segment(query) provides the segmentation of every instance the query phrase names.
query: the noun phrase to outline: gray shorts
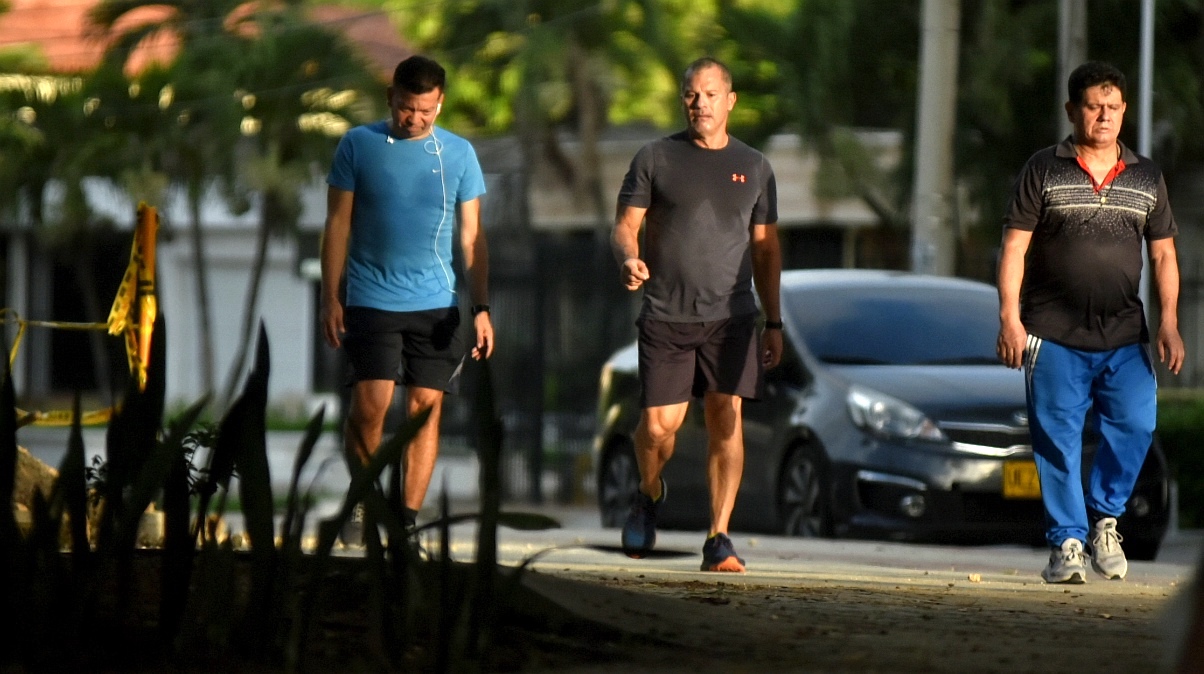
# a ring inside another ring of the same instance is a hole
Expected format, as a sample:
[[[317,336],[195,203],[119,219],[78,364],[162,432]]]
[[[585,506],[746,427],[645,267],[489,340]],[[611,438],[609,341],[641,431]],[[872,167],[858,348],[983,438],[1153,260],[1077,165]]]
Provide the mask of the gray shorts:
[[[352,382],[371,380],[393,380],[397,383],[454,393],[458,387],[458,379],[465,352],[464,341],[459,333],[460,315],[458,307],[409,312],[394,312],[362,307],[347,307],[344,317],[345,335],[342,345],[352,366]]]
[[[755,313],[707,322],[673,322],[645,319],[638,320],[639,373],[641,384],[641,407],[647,408],[686,402],[692,397],[702,397],[707,391],[735,395],[749,399],[759,399],[763,386],[763,369],[761,365]]]

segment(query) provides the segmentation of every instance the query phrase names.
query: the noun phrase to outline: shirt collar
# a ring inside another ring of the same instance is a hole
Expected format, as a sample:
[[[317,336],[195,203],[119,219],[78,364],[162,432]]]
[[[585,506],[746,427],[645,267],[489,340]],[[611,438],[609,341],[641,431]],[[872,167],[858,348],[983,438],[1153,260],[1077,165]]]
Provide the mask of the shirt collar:
[[[1074,148],[1073,135],[1068,135],[1063,141],[1056,146],[1056,156],[1060,158],[1069,159],[1076,159],[1077,155]],[[1118,144],[1121,150],[1120,159],[1127,167],[1140,162],[1140,157],[1123,143],[1118,140]]]

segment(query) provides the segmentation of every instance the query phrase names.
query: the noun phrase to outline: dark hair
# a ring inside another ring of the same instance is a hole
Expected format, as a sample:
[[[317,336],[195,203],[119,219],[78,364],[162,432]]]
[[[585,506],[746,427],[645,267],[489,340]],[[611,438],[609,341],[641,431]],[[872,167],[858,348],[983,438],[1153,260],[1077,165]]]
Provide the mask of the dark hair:
[[[445,69],[438,63],[432,59],[418,55],[413,55],[398,63],[393,76],[393,84],[396,89],[412,94],[424,94],[436,89],[443,91],[445,87],[446,75]]]
[[[1125,98],[1126,78],[1120,70],[1108,63],[1097,61],[1090,61],[1075,68],[1069,76],[1067,87],[1069,101],[1076,106],[1082,103],[1084,91],[1089,88],[1100,85],[1110,85],[1115,87],[1120,91],[1122,102]]]
[[[697,72],[709,67],[716,67],[721,71],[723,79],[730,91],[732,88],[732,78],[730,70],[723,63],[716,59],[711,57],[701,57],[690,64],[685,70],[682,81],[682,91]]]

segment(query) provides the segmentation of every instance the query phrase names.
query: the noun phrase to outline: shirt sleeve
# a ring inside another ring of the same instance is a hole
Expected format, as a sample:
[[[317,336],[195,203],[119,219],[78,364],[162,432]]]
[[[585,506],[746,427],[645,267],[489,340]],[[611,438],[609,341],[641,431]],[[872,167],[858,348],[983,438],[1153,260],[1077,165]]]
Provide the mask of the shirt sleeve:
[[[341,138],[337,147],[327,178],[328,185],[335,188],[354,193],[355,188],[354,155],[350,132]]]
[[[619,194],[618,201],[621,205],[639,208],[647,208],[651,205],[652,185],[652,177],[654,162],[654,154],[651,143],[640,149],[632,160],[628,171],[624,178]]]
[[[1176,236],[1178,231],[1177,225],[1170,207],[1167,190],[1163,176],[1159,175],[1154,206],[1147,219],[1146,240],[1157,240]]]
[[[762,157],[762,188],[751,214],[751,224],[755,225],[762,224],[777,224],[778,217],[776,179],[769,161]]]
[[[1004,229],[1010,228],[1027,231],[1035,230],[1043,209],[1044,198],[1042,180],[1042,172],[1039,167],[1044,162],[1037,162],[1038,155],[1033,155],[1025,165],[1014,185],[1013,193],[1003,220]]]
[[[456,196],[457,202],[461,203],[473,200],[485,194],[486,186],[482,170],[475,152],[471,144],[465,141],[465,147],[463,163],[463,169]]]

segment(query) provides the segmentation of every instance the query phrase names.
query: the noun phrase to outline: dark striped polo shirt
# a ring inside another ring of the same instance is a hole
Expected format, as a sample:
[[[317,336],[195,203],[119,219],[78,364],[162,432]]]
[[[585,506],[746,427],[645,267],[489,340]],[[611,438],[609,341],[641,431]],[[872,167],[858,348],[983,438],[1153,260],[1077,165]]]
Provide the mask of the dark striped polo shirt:
[[[1120,145],[1124,167],[1113,180],[1096,191],[1090,175],[1079,164],[1070,137],[1061,143],[1039,151],[1030,158],[1016,182],[1013,196],[1004,219],[1004,227],[1032,231],[1021,294],[1021,320],[1029,333],[1074,349],[1100,351],[1150,341],[1139,288],[1143,263],[1142,242],[1176,236],[1177,230],[1160,169],[1150,160]]]

